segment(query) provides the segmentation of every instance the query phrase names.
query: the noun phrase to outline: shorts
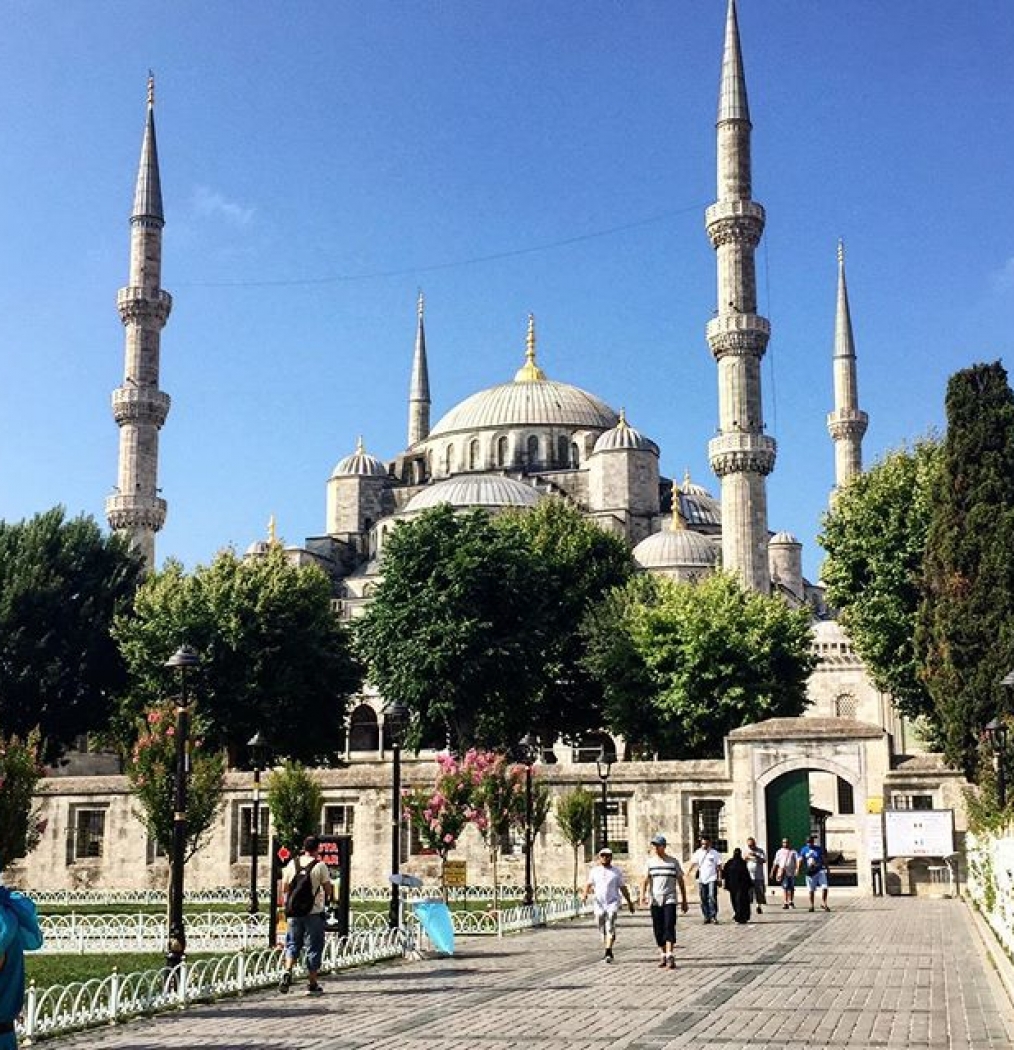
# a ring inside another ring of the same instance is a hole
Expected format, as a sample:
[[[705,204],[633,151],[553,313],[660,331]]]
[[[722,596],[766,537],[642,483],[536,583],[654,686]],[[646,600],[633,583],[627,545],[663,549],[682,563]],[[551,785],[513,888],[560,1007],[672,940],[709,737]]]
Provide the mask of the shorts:
[[[821,870],[812,875],[806,874],[806,882],[808,890],[813,891],[819,888],[827,889],[828,883],[827,874],[825,870]]]
[[[783,890],[794,890],[795,886],[795,874],[783,874],[780,879],[779,883]]]
[[[594,907],[599,930],[605,938],[615,936],[616,926],[619,909],[619,904],[602,907],[596,903]]]

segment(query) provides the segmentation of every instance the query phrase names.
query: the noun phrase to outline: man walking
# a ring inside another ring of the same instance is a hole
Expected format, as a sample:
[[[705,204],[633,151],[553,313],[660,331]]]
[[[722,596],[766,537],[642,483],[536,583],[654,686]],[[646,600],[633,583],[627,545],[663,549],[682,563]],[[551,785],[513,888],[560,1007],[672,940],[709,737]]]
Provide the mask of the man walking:
[[[278,991],[288,992],[292,984],[293,966],[307,943],[308,995],[322,994],[323,989],[318,980],[322,959],[325,932],[324,917],[325,907],[332,901],[333,887],[327,865],[319,859],[319,839],[315,836],[307,836],[304,840],[302,854],[289,862],[283,871],[282,884],[287,922],[284,969]]]
[[[625,884],[622,870],[612,865],[612,850],[604,846],[599,852],[599,864],[590,869],[582,898],[582,904],[593,894],[593,906],[604,947],[604,960],[608,963],[614,962],[613,945],[615,940],[617,915],[621,904],[621,895],[626,901],[632,915],[636,909]]]
[[[799,862],[798,854],[792,849],[788,838],[783,838],[780,849],[776,853],[773,859],[771,874],[771,878],[781,885],[784,897],[783,910],[794,908],[795,877]]]
[[[717,891],[722,872],[722,859],[718,851],[713,848],[711,837],[704,836],[701,840],[701,846],[693,855],[688,871],[696,871],[699,889],[700,904],[705,923],[718,924],[718,900]]]
[[[817,845],[815,835],[810,835],[807,842],[798,853],[804,870],[810,903],[809,908],[810,913],[815,910],[815,891],[821,888],[822,898],[821,908],[826,912],[830,910],[827,904],[828,884],[826,854],[822,846]]]
[[[756,842],[755,838],[751,836],[747,840],[745,854],[745,858],[752,883],[752,889],[756,905],[756,913],[760,915],[766,901],[767,877],[766,852]]]
[[[659,968],[675,969],[673,952],[677,914],[677,886],[679,890],[680,908],[684,914],[688,911],[687,895],[683,872],[678,860],[666,853],[667,839],[659,833],[650,840],[652,851],[647,861],[641,892],[642,901],[649,899],[654,936],[660,953]]]

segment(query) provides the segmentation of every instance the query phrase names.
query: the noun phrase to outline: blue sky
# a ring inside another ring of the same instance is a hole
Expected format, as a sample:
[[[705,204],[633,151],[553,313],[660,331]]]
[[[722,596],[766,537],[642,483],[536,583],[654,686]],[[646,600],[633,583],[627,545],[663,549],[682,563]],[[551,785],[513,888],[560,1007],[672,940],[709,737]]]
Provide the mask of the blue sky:
[[[192,565],[263,536],[272,512],[287,543],[323,532],[325,479],[362,433],[369,450],[387,459],[403,448],[417,289],[425,290],[434,421],[471,392],[510,379],[523,357],[526,314],[535,313],[543,369],[602,397],[662,446],[662,471],[719,489],[705,456],[717,419],[717,374],[703,332],[715,304],[715,257],[703,229],[703,210],[715,197],[714,125],[725,0],[317,3],[4,2],[0,51],[0,516],[13,521],[58,503],[99,517],[116,475],[117,436],[108,397],[122,377],[123,337],[114,295],[126,283],[129,211],[143,124],[146,70],[157,72],[157,118],[166,218],[163,283],[176,302],[163,338],[162,387],[174,400],[162,438],[160,482],[170,510],[157,550]],[[870,413],[865,460],[942,424],[946,377],[977,360],[1014,360],[1014,227],[1011,206],[1014,123],[1014,5],[1008,0],[852,0],[740,0],[740,21],[754,128],[754,196],[769,212],[758,262],[761,309],[774,328],[764,367],[765,415],[780,452],[769,490],[770,525],[801,537],[811,578],[822,557],[814,539],[834,475],[825,419],[830,406],[837,238],[845,238],[863,407]]]

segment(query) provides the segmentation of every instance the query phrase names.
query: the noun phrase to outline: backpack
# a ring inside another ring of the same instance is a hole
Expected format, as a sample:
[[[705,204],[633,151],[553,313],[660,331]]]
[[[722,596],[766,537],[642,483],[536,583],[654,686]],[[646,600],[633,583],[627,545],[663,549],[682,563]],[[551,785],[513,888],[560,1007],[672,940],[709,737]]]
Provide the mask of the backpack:
[[[289,886],[285,906],[285,917],[304,917],[310,914],[313,908],[316,895],[314,888],[311,874],[317,862],[313,860],[306,868],[301,868],[296,860],[296,872]]]
[[[806,866],[808,875],[815,875],[821,871],[821,865],[819,855],[811,852],[807,857]]]

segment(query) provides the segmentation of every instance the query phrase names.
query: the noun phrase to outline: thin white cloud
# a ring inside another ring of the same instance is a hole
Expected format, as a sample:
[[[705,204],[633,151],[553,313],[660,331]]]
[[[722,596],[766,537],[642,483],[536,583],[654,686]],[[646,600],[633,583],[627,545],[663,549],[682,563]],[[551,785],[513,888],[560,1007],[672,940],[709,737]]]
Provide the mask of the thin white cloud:
[[[196,186],[192,198],[192,206],[196,214],[205,217],[220,217],[238,227],[248,226],[254,215],[254,209],[243,206],[226,198],[222,194],[203,185]]]

